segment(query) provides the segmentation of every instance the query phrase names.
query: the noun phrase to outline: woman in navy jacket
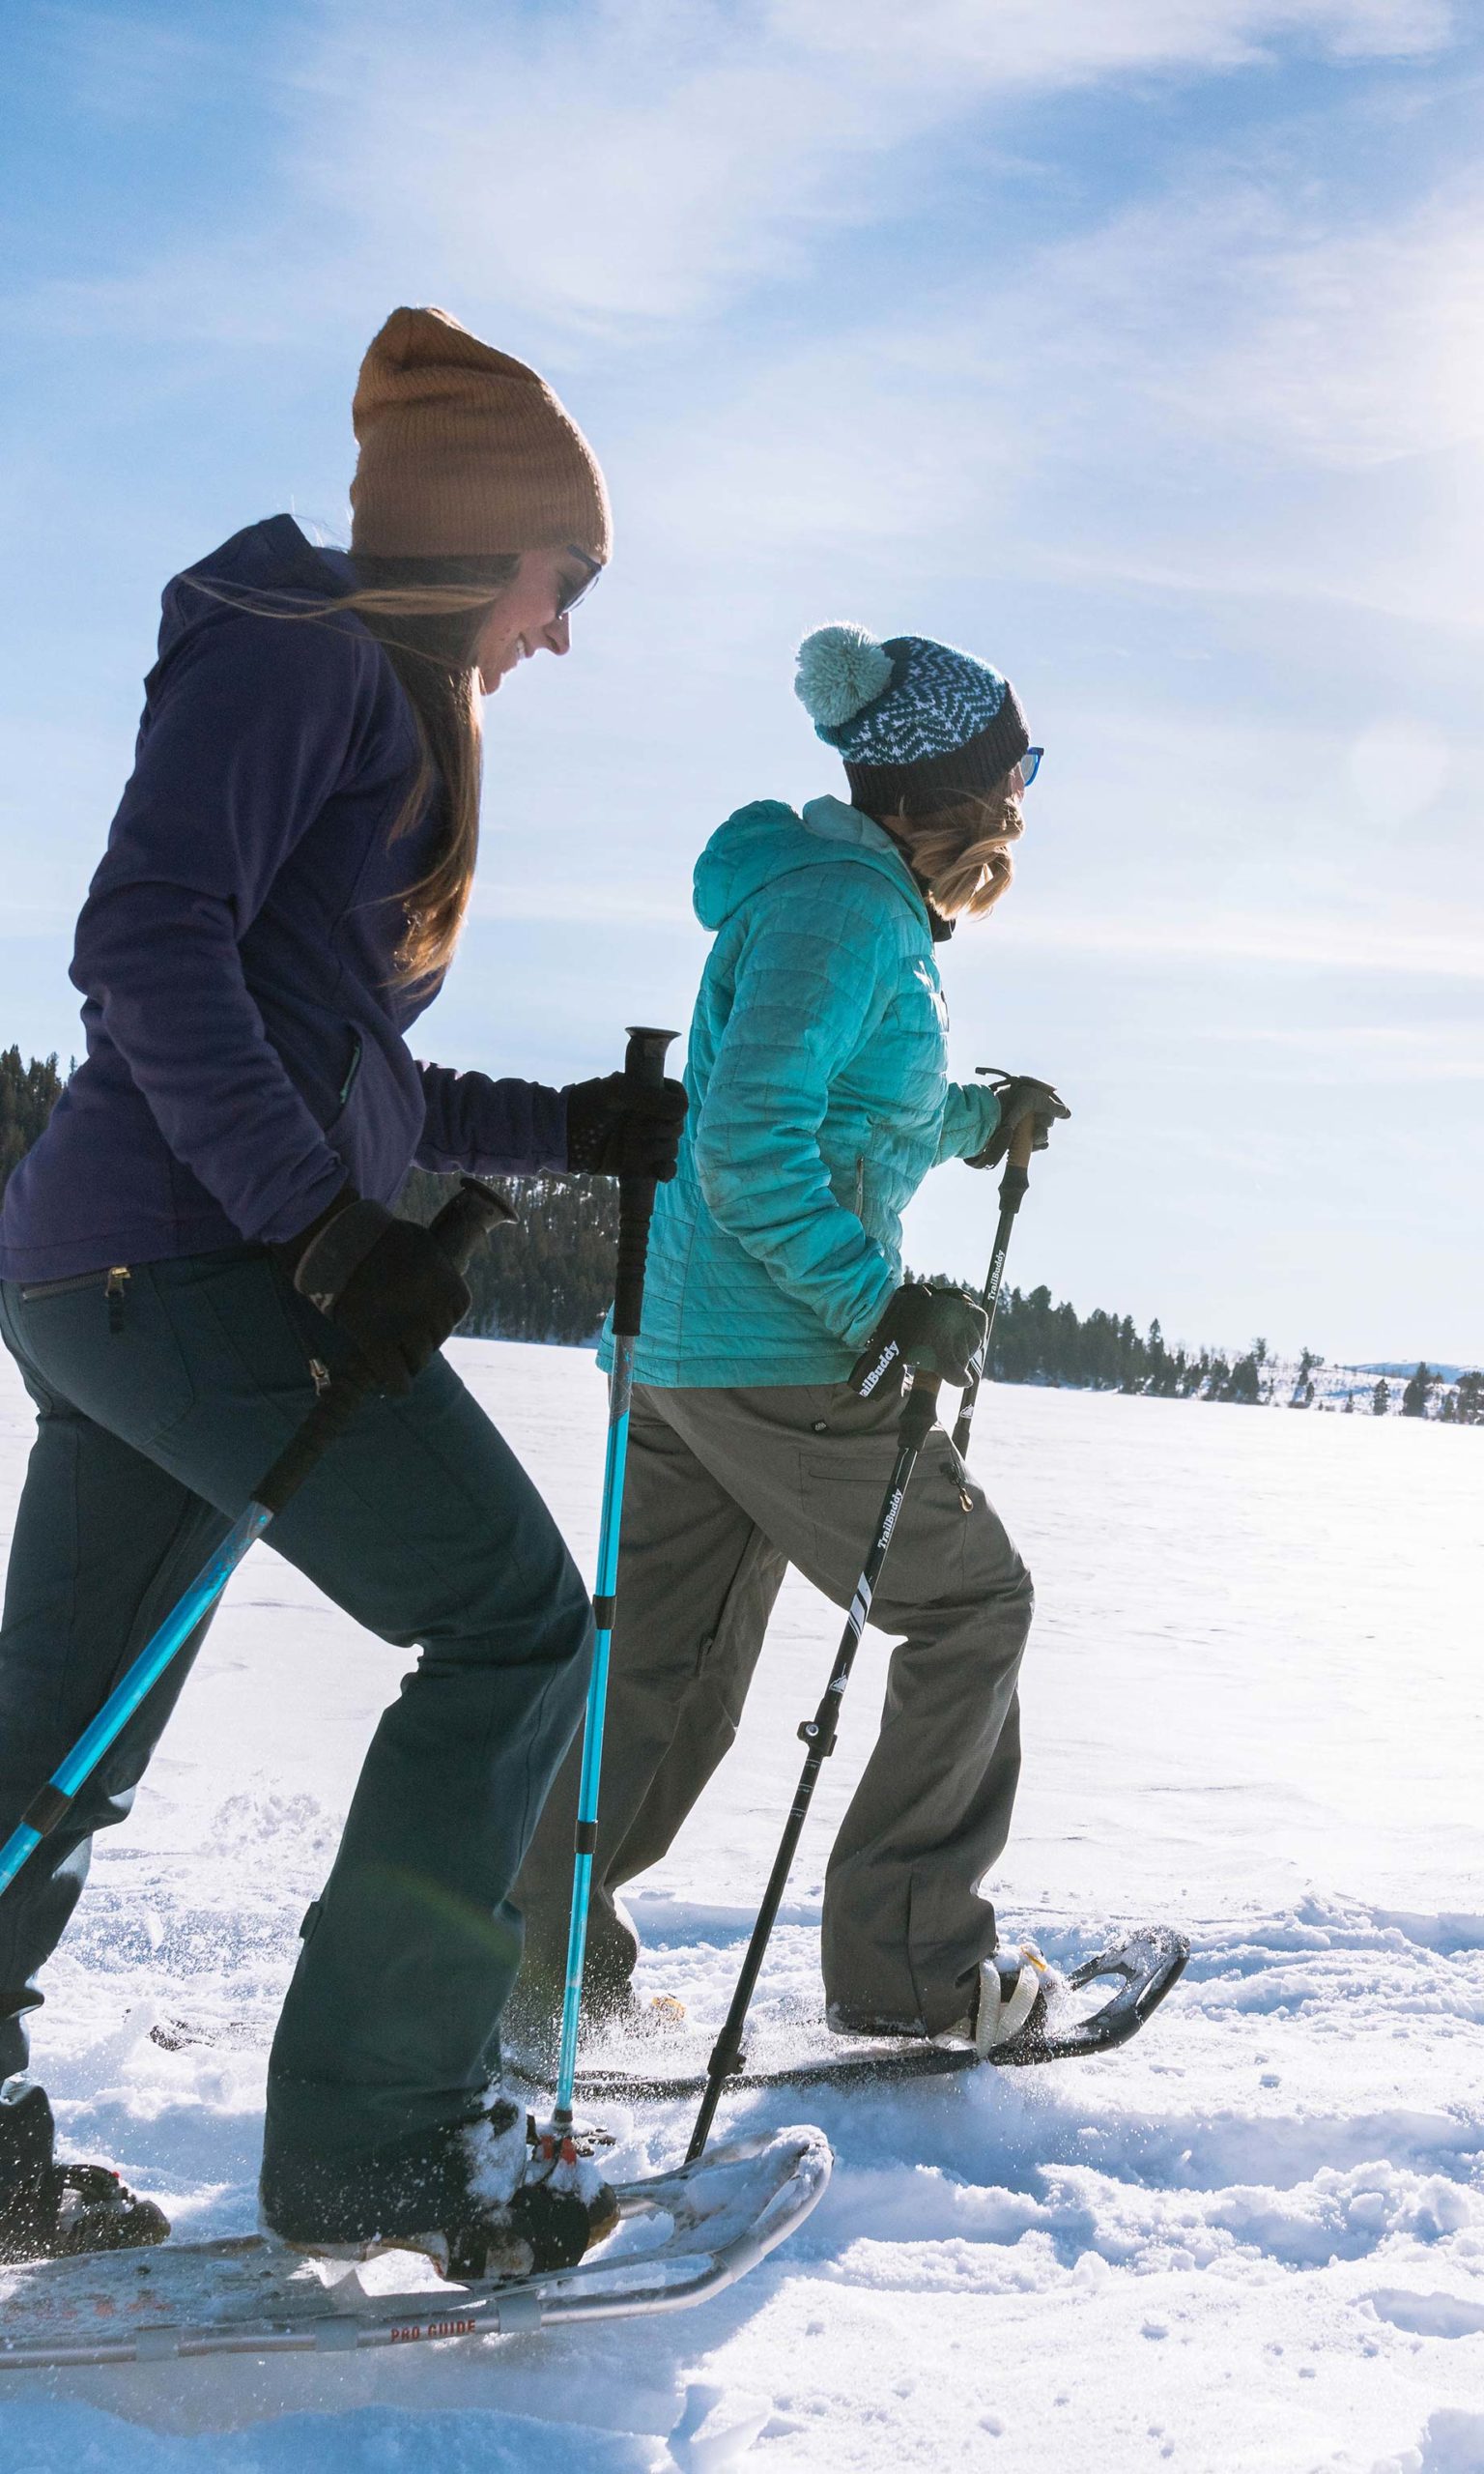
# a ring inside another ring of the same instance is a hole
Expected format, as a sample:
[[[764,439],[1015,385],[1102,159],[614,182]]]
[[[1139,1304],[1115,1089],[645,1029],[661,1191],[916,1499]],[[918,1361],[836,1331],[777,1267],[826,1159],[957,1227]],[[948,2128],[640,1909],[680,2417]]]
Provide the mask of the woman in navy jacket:
[[[683,1097],[675,1084],[636,1108],[617,1076],[558,1090],[415,1062],[405,1034],[442,984],[471,892],[478,832],[478,702],[528,654],[567,651],[569,610],[609,557],[608,501],[591,449],[541,380],[435,310],[397,310],[366,354],[355,403],[359,450],[350,556],[313,548],[287,516],[253,526],[170,584],[132,772],[79,923],[71,976],[83,993],[88,1053],[8,1191],[0,1227],[0,1328],[37,1405],[38,1430],[13,1546],[0,1645],[0,1838],[229,1526],[328,1375],[357,1361],[380,1386],[356,1424],[273,1524],[272,1542],[369,1630],[421,1654],[375,1734],[329,1881],[312,1912],[271,2055],[262,2190],[268,2223],[303,2243],[423,2237],[519,2267],[536,2244],[580,2256],[604,2203],[526,2187],[521,2127],[498,2095],[498,2025],[520,1947],[509,1884],[580,1711],[591,1636],[587,1597],[544,1504],[440,1352],[469,1295],[433,1239],[389,1210],[411,1165],[489,1174],[569,1168],[671,1174]],[[92,1832],[123,1818],[190,1661],[186,1653],[0,1905],[0,2258],[159,2240],[166,2221],[102,2168],[58,2164],[45,2091],[22,2080],[38,1972],[64,1931],[85,1879]]]

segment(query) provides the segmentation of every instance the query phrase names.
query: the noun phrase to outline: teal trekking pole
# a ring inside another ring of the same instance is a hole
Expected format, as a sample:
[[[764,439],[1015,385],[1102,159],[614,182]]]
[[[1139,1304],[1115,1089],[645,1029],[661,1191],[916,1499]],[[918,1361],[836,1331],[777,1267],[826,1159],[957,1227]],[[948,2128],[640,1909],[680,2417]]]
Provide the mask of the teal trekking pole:
[[[36,1797],[0,1851],[0,1898],[38,1846],[67,1815],[75,1798],[165,1670],[199,1628],[250,1547],[306,1480],[330,1445],[348,1428],[374,1385],[368,1373],[354,1367],[329,1385],[258,1485],[245,1510],[107,1698],[100,1712]],[[486,1231],[517,1217],[501,1194],[476,1180],[465,1177],[458,1192],[437,1216],[431,1230],[457,1270],[464,1271]]]
[[[632,1387],[634,1343],[640,1333],[648,1237],[656,1182],[645,1176],[622,1176],[619,1181],[619,1232],[613,1327],[614,1357],[609,1389],[609,1411],[594,1606],[596,1640],[585,1712],[574,1852],[574,1873],[553,2134],[559,2138],[571,2129],[591,1876],[595,1847],[604,1728],[612,1636],[615,1614],[619,1543]],[[637,1087],[657,1087],[664,1082],[666,1050],[677,1034],[664,1029],[630,1027],[624,1076]]]

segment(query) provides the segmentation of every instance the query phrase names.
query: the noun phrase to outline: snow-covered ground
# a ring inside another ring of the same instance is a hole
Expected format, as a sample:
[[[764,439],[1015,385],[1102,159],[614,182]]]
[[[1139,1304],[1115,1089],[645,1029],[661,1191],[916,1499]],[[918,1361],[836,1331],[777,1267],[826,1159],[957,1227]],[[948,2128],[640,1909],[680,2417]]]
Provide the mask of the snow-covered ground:
[[[736,2290],[693,2315],[592,2331],[323,2360],[189,2363],[0,2379],[0,2465],[7,2474],[619,2474],[987,2469],[987,2474],[1125,2474],[1172,2463],[1195,2474],[1461,2474],[1484,2467],[1484,1798],[1480,1793],[1484,1436],[1372,1417],[1255,1419],[1241,1409],[1002,1387],[981,1401],[976,1460],[1037,1572],[1041,1609],[1026,1676],[1028,1774],[998,1897],[1005,1930],[1031,1929],[1061,1958],[1118,1922],[1168,1916],[1192,1934],[1192,1967],[1149,2031],[1121,2057],[1037,2074],[979,2076],[904,2091],[734,2099],[726,2119],[820,2120],[839,2156],[832,2191],[799,2236]],[[368,1731],[400,1668],[262,1546],[239,1576],[128,1830],[100,1850],[79,1921],[53,1969],[35,2057],[79,2153],[110,2152],[193,2233],[250,2226],[266,2043],[303,1906],[321,1879]],[[738,1749],[670,1860],[641,1890],[650,1982],[708,2020],[721,2009],[800,1757],[793,1727],[814,1701],[839,1621],[803,1584],[788,1583]],[[528,1462],[590,1569],[601,1452],[602,1382],[581,1353],[471,1341],[458,1362]],[[763,1995],[809,1990],[825,1852],[879,1708],[886,1646],[871,1635],[820,1791]],[[684,2142],[685,2108],[621,2114],[621,2171],[672,2161]],[[0,1530],[14,1506],[29,1423],[9,1365],[0,1373]],[[232,2040],[166,2052],[147,2032],[161,2016],[240,2025]]]

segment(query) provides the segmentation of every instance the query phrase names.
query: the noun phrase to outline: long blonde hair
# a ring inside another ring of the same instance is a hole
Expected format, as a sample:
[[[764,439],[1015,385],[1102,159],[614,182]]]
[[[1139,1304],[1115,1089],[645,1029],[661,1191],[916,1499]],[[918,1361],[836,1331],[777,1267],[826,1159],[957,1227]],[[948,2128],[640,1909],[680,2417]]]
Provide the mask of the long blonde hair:
[[[956,794],[934,793],[920,809],[906,796],[894,814],[880,820],[926,886],[934,908],[946,918],[985,915],[1008,889],[1014,874],[1011,847],[1023,831],[1023,817],[1018,797],[1009,790],[1009,772],[987,791]]]
[[[418,738],[419,768],[387,837],[392,845],[418,822],[434,791],[442,791],[444,829],[433,865],[403,894],[408,926],[396,954],[397,984],[409,987],[442,975],[451,960],[469,906],[477,858],[480,820],[482,724],[473,651],[484,619],[498,592],[512,581],[521,561],[515,556],[423,559],[357,557],[360,587],[329,607],[356,612],[382,645],[410,703]]]

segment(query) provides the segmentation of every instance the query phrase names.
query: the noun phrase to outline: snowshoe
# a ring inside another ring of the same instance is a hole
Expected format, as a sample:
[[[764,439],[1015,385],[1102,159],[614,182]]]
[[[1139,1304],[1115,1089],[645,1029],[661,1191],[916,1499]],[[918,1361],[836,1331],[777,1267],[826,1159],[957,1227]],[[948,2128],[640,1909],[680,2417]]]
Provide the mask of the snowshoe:
[[[781,2058],[763,2020],[753,2023],[754,2066],[743,2065],[728,2084],[739,2089],[783,2086],[857,2085],[944,2074],[977,2066],[1018,2067],[1090,2057],[1112,2051],[1136,2034],[1178,1980],[1189,1956],[1186,1938],[1172,1928],[1157,1925],[1128,1933],[1061,1976],[1025,1943],[986,1964],[973,2008],[956,2028],[933,2039],[902,2022],[860,2020],[839,2011],[819,2025],[836,2031],[830,2042],[815,2029],[803,2053],[791,2027]],[[667,2077],[631,2068],[589,2068],[578,2075],[577,2091],[587,2102],[699,2097],[708,2084],[704,2068]],[[1118,1978],[1117,1989],[1099,2004],[1083,2011],[1073,1997],[1104,1977]]]
[[[0,2272],[0,2391],[7,2372],[205,2355],[343,2351],[533,2332],[549,2325],[673,2312],[708,2300],[750,2271],[808,2216],[827,2185],[833,2158],[819,2131],[796,2127],[737,2141],[673,2172],[614,2187],[609,2196],[616,2229],[602,2250],[570,2266],[489,2272],[494,2244],[484,2254],[486,2274],[471,2279],[451,2248],[442,2267],[405,2242],[356,2261],[301,2253],[265,2234],[193,2243],[173,2240],[135,2258],[52,2258]]]

